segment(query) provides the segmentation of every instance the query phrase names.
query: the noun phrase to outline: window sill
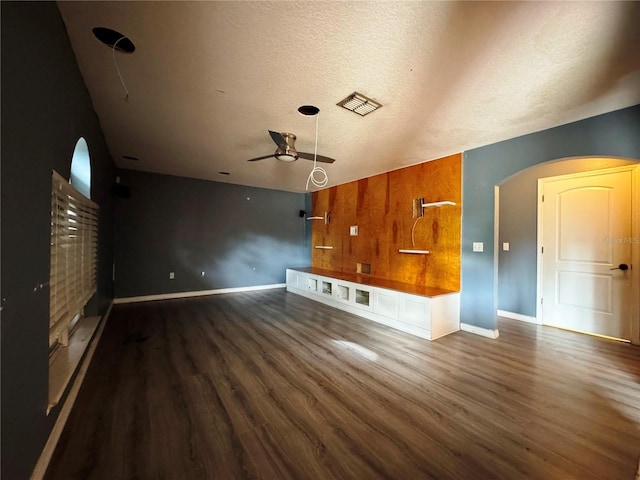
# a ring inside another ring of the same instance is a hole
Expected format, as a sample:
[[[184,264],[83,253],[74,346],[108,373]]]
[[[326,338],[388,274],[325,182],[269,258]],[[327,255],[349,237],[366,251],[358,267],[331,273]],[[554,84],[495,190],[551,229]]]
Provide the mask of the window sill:
[[[58,404],[64,393],[70,381],[77,369],[89,345],[100,322],[101,316],[94,316],[81,319],[69,341],[68,347],[59,349],[50,359],[49,378],[49,398],[47,410],[47,414]]]

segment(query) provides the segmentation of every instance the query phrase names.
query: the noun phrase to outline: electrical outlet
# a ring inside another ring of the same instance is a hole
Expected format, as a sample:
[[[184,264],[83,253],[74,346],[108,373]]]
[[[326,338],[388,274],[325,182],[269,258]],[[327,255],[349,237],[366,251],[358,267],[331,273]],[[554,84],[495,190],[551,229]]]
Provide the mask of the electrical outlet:
[[[174,279],[175,277],[175,273],[173,272],[169,272],[169,279]]]
[[[483,252],[483,242],[473,242],[473,252]]]
[[[358,226],[350,226],[350,236],[358,236]]]

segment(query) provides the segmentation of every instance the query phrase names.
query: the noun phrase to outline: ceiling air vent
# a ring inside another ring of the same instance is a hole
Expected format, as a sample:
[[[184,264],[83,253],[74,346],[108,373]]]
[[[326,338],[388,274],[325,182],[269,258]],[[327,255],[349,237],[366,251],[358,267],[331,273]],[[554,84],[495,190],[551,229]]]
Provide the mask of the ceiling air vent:
[[[354,92],[346,98],[336,104],[337,105],[363,116],[364,116],[376,110],[383,105],[357,92]]]

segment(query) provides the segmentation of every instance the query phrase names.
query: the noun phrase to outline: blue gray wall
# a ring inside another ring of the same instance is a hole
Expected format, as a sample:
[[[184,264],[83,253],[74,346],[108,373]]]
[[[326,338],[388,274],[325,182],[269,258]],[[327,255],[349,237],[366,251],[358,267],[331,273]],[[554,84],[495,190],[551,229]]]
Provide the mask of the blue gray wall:
[[[617,157],[640,160],[640,105],[629,108],[472,150],[465,152],[463,160],[463,203],[462,258],[461,322],[489,329],[496,328],[496,301],[494,293],[494,187],[517,172],[537,164],[562,158],[594,156]],[[472,253],[472,242],[484,242],[484,253]]]
[[[89,147],[93,172],[92,197],[100,206],[97,293],[91,301],[86,313],[92,315],[104,313],[114,295],[111,274],[113,243],[113,200],[110,189],[115,172],[99,123],[77,65],[62,19],[54,2],[1,2],[1,95],[2,101],[1,122],[1,214],[2,222],[1,245],[1,299],[1,384],[2,394],[1,475],[2,479],[21,480],[29,478],[59,412],[58,406],[47,417],[49,352],[48,338],[49,322],[49,289],[36,286],[48,282],[50,257],[50,201],[52,168],[69,179],[72,156],[78,137],[85,137]]]
[[[306,206],[306,196],[302,194],[127,170],[119,170],[120,182],[130,190],[131,198],[118,198],[116,205],[116,297],[125,297],[285,283],[285,268],[307,266],[310,260],[307,236],[308,223],[298,215]],[[169,272],[175,272],[175,279],[169,279]]]
[[[537,189],[538,179],[561,175],[616,167],[637,163],[629,160],[593,158],[589,159],[575,159],[539,164],[522,171],[509,178],[500,186],[499,199],[499,233],[498,286],[497,309],[532,317],[536,317],[537,261],[537,211],[538,193]],[[510,242],[510,251],[502,251],[502,242]]]

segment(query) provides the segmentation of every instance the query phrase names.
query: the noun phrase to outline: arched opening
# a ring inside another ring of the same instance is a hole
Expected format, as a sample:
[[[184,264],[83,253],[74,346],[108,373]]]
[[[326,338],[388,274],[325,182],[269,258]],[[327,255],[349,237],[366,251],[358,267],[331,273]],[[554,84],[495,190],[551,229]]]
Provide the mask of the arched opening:
[[[496,275],[496,305],[499,316],[536,323],[539,323],[537,290],[538,286],[538,179],[638,164],[637,160],[606,157],[583,157],[579,158],[560,159],[531,166],[512,175],[497,185],[495,202],[496,216],[495,254],[494,258]]]
[[[91,167],[89,151],[87,143],[84,137],[80,137],[77,142],[72,156],[70,180],[69,182],[72,186],[86,197],[90,199],[91,197]]]

